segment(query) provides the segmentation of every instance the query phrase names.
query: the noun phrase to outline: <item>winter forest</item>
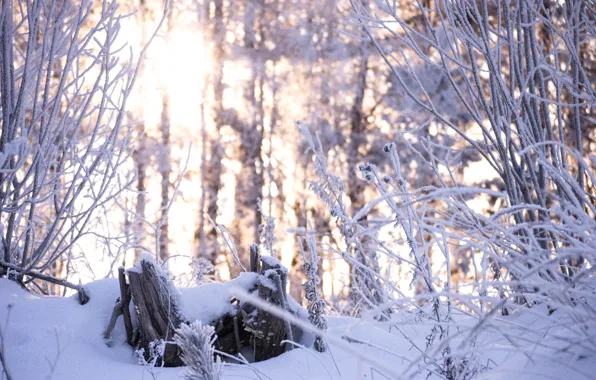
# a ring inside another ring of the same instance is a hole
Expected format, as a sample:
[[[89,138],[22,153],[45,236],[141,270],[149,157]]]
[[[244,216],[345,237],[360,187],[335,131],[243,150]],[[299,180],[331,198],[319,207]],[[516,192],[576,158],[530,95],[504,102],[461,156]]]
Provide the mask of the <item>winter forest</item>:
[[[585,0],[0,0],[0,380],[56,380],[183,379],[189,380],[408,379],[596,379],[596,1]]]

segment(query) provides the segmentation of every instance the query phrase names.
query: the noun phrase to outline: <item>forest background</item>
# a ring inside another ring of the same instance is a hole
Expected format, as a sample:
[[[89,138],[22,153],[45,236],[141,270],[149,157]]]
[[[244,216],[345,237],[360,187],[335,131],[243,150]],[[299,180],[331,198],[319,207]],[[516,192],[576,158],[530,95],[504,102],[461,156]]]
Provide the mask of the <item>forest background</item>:
[[[495,143],[485,129],[496,121],[481,109],[496,110],[471,93],[469,105],[457,86],[494,91],[489,60],[469,57],[455,63],[476,66],[471,75],[448,75],[434,49],[451,44],[450,33],[439,34],[446,21],[433,9],[446,7],[457,26],[459,12],[468,16],[471,30],[481,30],[485,14],[486,25],[501,24],[505,5],[489,1],[486,9],[430,0],[389,2],[309,1],[142,1],[124,2],[111,11],[111,2],[78,4],[88,13],[79,28],[91,31],[106,14],[115,15],[114,55],[139,57],[135,86],[129,86],[127,107],[118,102],[113,110],[122,141],[109,147],[121,155],[110,173],[109,197],[89,195],[94,213],[57,231],[53,221],[79,217],[74,208],[64,217],[59,206],[33,208],[63,191],[68,199],[68,186],[46,193],[26,176],[22,183],[33,202],[19,204],[19,198],[8,190],[3,193],[4,261],[76,283],[117,275],[118,266],[131,267],[144,253],[160,257],[179,286],[232,278],[248,265],[249,245],[259,242],[264,252],[278,257],[290,270],[290,292],[297,300],[303,299],[305,276],[301,255],[302,237],[315,237],[320,264],[318,269],[323,297],[334,310],[351,314],[359,311],[354,259],[410,296],[423,293],[436,276],[449,277],[450,286],[476,281],[472,292],[480,291],[479,280],[492,264],[496,280],[501,269],[480,245],[463,239],[473,219],[447,218],[449,225],[438,222],[443,212],[455,210],[432,192],[442,187],[476,189],[461,196],[467,210],[491,218],[514,204],[499,166],[490,161]],[[503,139],[504,145],[514,144],[518,158],[549,140],[570,148],[577,153],[553,152],[564,172],[574,177],[579,187],[565,190],[585,201],[583,217],[593,217],[596,132],[593,112],[595,63],[594,19],[590,1],[531,3],[547,15],[531,26],[546,66],[577,80],[575,88],[556,75],[545,78],[547,97],[557,98],[546,106],[531,104],[543,122],[553,119],[552,134],[524,147],[523,134]],[[403,200],[410,225],[394,228],[401,219],[392,207],[380,207],[378,183],[398,183],[394,190],[406,194],[404,183],[418,195],[431,194],[416,211]],[[555,187],[522,163],[531,194],[522,203],[550,207]],[[23,1],[12,9],[17,63],[28,42],[18,27],[27,28]],[[62,65],[74,64],[66,55],[46,62],[46,88],[60,88]],[[428,274],[420,269],[427,264],[416,261],[415,268],[395,264],[417,259],[411,241],[417,240],[428,259]],[[76,20],[77,6],[61,0],[40,13],[60,12]],[[37,291],[49,294],[68,294],[68,288],[30,278]],[[567,35],[577,37],[575,54],[561,53],[561,64],[553,53]],[[43,105],[64,117],[68,108],[60,93]],[[427,226],[460,230],[437,237],[431,228],[411,234],[413,220]],[[512,91],[522,104],[537,96],[532,85]],[[7,120],[2,127],[7,146],[19,152],[18,134],[4,133]],[[340,209],[324,195],[335,186],[342,192]],[[350,235],[345,230],[347,214],[365,231]],[[36,123],[34,102],[21,115],[25,123]],[[399,172],[393,177],[371,177],[371,173],[386,173],[396,168],[391,151],[397,155]],[[35,151],[20,168],[40,168]],[[78,185],[77,175],[64,174],[62,184]],[[552,243],[537,242],[535,247],[556,251],[557,239]],[[7,8],[3,8],[4,42],[8,41]],[[497,71],[510,80],[506,58]],[[571,234],[587,250],[592,240]],[[360,245],[376,248],[365,250],[370,257],[359,258]],[[536,75],[529,66],[522,74],[527,81]],[[367,302],[380,303],[375,295],[359,295]],[[428,204],[437,220],[425,219]],[[63,36],[69,36],[70,24],[65,23]],[[533,210],[521,216],[531,222]],[[548,212],[536,211],[539,221]],[[527,109],[514,114],[529,117]],[[9,57],[5,43],[2,57]],[[3,100],[10,95],[4,86]],[[523,159],[536,160],[534,153]],[[559,36],[552,30],[566,30]]]

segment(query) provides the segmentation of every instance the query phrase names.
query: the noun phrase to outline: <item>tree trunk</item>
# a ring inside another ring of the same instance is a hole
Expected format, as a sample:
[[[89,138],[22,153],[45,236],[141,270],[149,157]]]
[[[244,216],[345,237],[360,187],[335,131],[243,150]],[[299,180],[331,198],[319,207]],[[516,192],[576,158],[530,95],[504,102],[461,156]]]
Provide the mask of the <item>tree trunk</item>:
[[[165,94],[162,100],[163,107],[162,114],[162,147],[160,160],[161,190],[159,239],[159,256],[162,261],[165,261],[169,255],[168,242],[169,244],[169,236],[168,207],[170,199],[169,188],[170,190],[170,176],[171,172],[170,157],[170,127],[169,104],[169,96]]]
[[[254,56],[251,71],[251,78],[245,89],[245,99],[250,110],[248,119],[235,125],[240,136],[239,161],[245,166],[236,177],[236,188],[235,192],[236,214],[233,236],[238,244],[238,253],[242,261],[247,261],[247,252],[243,248],[249,242],[259,241],[258,227],[261,223],[261,212],[257,206],[257,200],[262,198],[264,179],[264,168],[262,156],[263,131],[264,113],[263,103],[264,81],[264,65],[261,57]],[[259,41],[263,41],[262,29],[258,27],[262,17],[255,17],[255,5],[248,2],[245,9],[244,22],[244,29],[245,33],[244,42],[245,48],[249,50],[257,49],[260,45]],[[232,268],[231,273],[238,273],[238,268]],[[256,38],[258,33],[261,38]]]
[[[200,105],[201,125],[200,134],[201,132],[201,159],[200,176],[201,194],[199,202],[198,225],[194,235],[194,241],[196,249],[195,254],[195,258],[204,258],[208,259],[207,254],[205,227],[205,211],[207,195],[207,154],[208,140],[206,128],[206,107],[207,99],[209,95],[208,88],[209,75],[205,73],[204,80],[204,84],[202,92],[202,97]],[[209,24],[209,11],[210,1],[206,0],[203,4],[199,11],[199,24],[205,26]],[[207,28],[202,27],[202,42],[203,46],[207,46]],[[210,261],[213,265],[216,265],[216,257],[212,257]]]
[[[137,196],[135,202],[135,215],[133,225],[134,236],[133,243],[135,255],[134,262],[138,262],[143,251],[143,237],[145,236],[144,221],[146,210],[146,173],[148,161],[147,146],[147,139],[145,130],[144,113],[142,109],[137,110],[142,121],[136,128],[138,139],[137,145],[133,153],[133,159],[137,177],[136,186]],[[145,46],[148,40],[146,31],[148,8],[145,0],[139,0],[139,8],[141,35],[141,46]],[[141,94],[143,90],[143,78],[145,70],[145,62],[141,61],[138,74],[139,90]]]
[[[213,45],[213,68],[212,79],[214,92],[213,97],[215,116],[215,130],[209,138],[210,147],[209,152],[209,162],[203,160],[202,169],[205,173],[205,197],[207,204],[206,214],[216,222],[218,214],[218,195],[221,188],[222,162],[224,155],[224,149],[221,143],[220,129],[226,124],[226,116],[223,103],[224,77],[223,69],[225,58],[225,29],[223,17],[223,0],[213,0],[214,10],[212,35]],[[199,249],[197,254],[206,258],[215,266],[219,252],[216,227],[211,226],[205,235],[204,228],[206,215],[203,207],[201,207],[199,218],[199,229],[195,234],[195,238],[198,242]],[[205,14],[209,14],[209,1],[205,9]],[[204,243],[201,239],[201,234],[204,234]],[[208,144],[204,143],[205,152]],[[206,139],[206,133],[202,137]]]
[[[365,206],[364,188],[364,181],[358,168],[362,157],[360,150],[366,143],[366,137],[363,104],[367,83],[368,61],[368,46],[369,42],[366,40],[361,43],[361,54],[359,71],[357,75],[355,100],[351,112],[351,120],[350,141],[348,151],[348,176],[349,180],[348,193],[351,204],[351,214],[354,215]],[[358,311],[362,306],[364,300],[366,304],[379,304],[383,302],[383,297],[379,293],[380,285],[371,273],[352,265],[350,271],[350,298]],[[369,246],[371,241],[364,236],[352,251],[353,259],[366,268],[378,271],[374,250]],[[362,220],[357,221],[362,227],[367,227],[367,216],[365,215]]]

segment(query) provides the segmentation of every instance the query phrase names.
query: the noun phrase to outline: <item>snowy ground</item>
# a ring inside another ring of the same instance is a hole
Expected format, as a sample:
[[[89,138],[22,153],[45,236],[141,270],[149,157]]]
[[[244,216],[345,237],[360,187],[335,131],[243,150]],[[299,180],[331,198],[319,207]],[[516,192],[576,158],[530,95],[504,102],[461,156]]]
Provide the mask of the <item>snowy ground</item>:
[[[182,379],[184,368],[155,368],[150,371],[139,364],[132,350],[125,342],[125,332],[120,318],[114,334],[112,347],[107,346],[102,336],[119,292],[117,280],[111,279],[88,284],[91,300],[87,305],[80,306],[75,298],[41,297],[30,295],[8,280],[0,278],[0,321],[4,339],[3,346],[8,370],[13,380],[58,379],[62,380],[151,379]],[[373,357],[391,369],[390,378],[426,378],[429,371],[417,372],[418,366],[409,364],[421,356],[415,345],[423,348],[428,329],[422,323],[415,324],[411,314],[405,313],[395,320],[391,328],[367,323],[362,320],[329,316],[330,334],[350,336],[351,343],[362,355],[349,353],[332,344],[330,353],[320,354],[311,350],[295,349],[271,360],[251,365],[227,365],[224,374],[224,379],[280,379],[284,380],[321,379],[388,379],[371,368],[364,356]],[[474,360],[478,368],[489,368],[478,375],[480,379],[596,379],[596,358],[587,350],[565,347],[557,331],[561,331],[567,322],[564,316],[544,318],[545,309],[535,308],[530,312],[502,318],[496,322],[508,326],[506,332],[489,325],[478,338]],[[182,299],[188,310],[201,316],[201,300],[196,300],[197,290],[182,290]]]

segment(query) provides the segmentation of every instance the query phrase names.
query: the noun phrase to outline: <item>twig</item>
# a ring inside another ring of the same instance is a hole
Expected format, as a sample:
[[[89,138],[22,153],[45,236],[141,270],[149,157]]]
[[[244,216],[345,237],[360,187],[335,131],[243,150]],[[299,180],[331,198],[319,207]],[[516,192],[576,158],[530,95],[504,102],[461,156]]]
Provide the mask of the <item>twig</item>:
[[[82,285],[76,285],[66,280],[47,275],[37,272],[31,270],[27,270],[16,265],[7,263],[0,259],[0,266],[17,272],[22,275],[25,275],[31,277],[76,290],[78,293],[78,298],[81,305],[85,305],[90,299],[85,289]]]
[[[3,372],[8,380],[12,380],[13,379],[9,371],[7,366],[5,352],[6,354],[5,340],[3,332],[7,329],[9,321],[11,310],[13,306],[11,303],[7,305],[8,310],[5,325],[3,329],[0,329],[0,362],[2,365]]]

